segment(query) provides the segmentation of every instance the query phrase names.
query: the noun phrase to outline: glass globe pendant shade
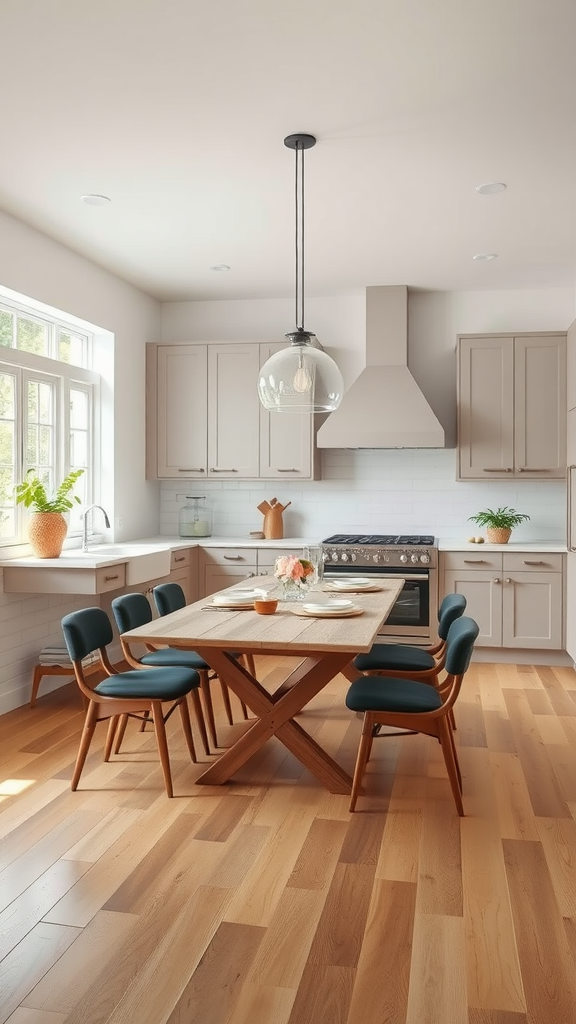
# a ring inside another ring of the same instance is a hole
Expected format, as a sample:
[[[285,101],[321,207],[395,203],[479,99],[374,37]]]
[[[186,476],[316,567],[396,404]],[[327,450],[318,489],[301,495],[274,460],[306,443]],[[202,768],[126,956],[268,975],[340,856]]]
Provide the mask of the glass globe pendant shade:
[[[291,341],[291,345],[271,356],[259,371],[258,390],[261,403],[269,411],[303,413],[330,412],[336,409],[343,395],[343,378],[337,365],[325,352],[311,344],[312,334],[302,330],[286,335]]]

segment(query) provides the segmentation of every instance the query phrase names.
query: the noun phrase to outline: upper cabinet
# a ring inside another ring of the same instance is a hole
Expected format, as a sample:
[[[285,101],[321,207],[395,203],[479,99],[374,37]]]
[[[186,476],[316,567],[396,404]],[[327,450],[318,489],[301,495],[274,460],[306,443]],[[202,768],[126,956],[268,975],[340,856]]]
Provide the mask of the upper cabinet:
[[[147,345],[147,478],[152,479],[230,479],[287,478],[312,479],[315,474],[313,417],[299,415],[270,414],[261,406],[257,391],[258,371],[271,353],[285,346],[252,343],[238,344]]]
[[[545,334],[459,336],[458,423],[458,479],[498,479],[507,478],[558,479],[566,476],[566,335],[558,333]]]

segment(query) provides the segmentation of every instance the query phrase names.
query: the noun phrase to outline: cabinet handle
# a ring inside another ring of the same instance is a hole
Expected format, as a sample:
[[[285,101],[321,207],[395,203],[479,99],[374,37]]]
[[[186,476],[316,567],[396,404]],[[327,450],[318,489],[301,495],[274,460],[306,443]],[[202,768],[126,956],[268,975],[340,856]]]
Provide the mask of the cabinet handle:
[[[500,584],[501,580],[498,578],[494,578],[493,581],[494,584]]]
[[[239,469],[233,468],[228,469],[222,468],[212,468],[211,466],[210,471],[212,473],[237,473]]]
[[[174,557],[174,562],[181,562],[185,561],[185,556],[180,556],[182,557]]]
[[[182,469],[180,468],[179,467],[178,472],[185,473],[190,473],[192,472],[197,473],[201,473],[205,472],[205,468],[186,468]]]
[[[521,473],[528,472],[540,473],[549,472],[549,468],[543,468],[523,467],[519,467],[517,471]]]
[[[540,560],[533,560],[535,561],[527,560],[523,560],[525,565],[530,565],[535,566],[547,564],[544,561]]]
[[[295,468],[277,468],[277,472],[282,473],[295,473],[299,471]]]
[[[233,560],[238,561],[243,560],[243,556],[237,555],[225,555],[222,557],[226,560]]]
[[[484,564],[486,560],[480,558],[474,559],[466,559],[466,557],[463,561],[468,564]]]
[[[505,581],[506,584],[509,584],[513,582],[514,581],[510,578],[506,578]]]
[[[106,582],[118,579],[119,575],[117,574],[115,575],[107,575],[104,577],[105,581]]]
[[[488,468],[484,467],[483,470],[484,472],[501,473],[511,473],[513,468]]]

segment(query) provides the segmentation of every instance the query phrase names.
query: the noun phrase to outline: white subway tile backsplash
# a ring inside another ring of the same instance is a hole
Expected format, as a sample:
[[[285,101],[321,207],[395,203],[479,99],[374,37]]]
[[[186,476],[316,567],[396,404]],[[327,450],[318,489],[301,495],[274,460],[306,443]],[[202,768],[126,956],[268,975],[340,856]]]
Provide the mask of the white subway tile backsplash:
[[[262,518],[256,507],[263,499],[277,496],[281,502],[293,502],[284,514],[284,536],[327,536],[333,532],[352,531],[432,533],[437,537],[469,536],[468,516],[486,506],[510,505],[531,516],[531,521],[518,529],[519,539],[564,539],[566,486],[562,481],[456,482],[456,454],[454,450],[327,450],[322,453],[322,480],[308,482],[260,481],[205,482],[201,487],[213,507],[214,533],[224,536],[239,536],[262,527]],[[161,484],[161,534],[172,535],[177,532],[179,503],[175,495],[182,492],[182,481],[166,481]]]

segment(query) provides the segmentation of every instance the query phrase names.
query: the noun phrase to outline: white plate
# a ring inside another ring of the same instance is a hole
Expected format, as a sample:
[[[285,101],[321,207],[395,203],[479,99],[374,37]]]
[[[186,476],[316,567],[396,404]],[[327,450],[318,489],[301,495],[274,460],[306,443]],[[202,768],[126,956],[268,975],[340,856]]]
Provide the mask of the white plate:
[[[238,590],[223,594],[215,594],[212,600],[213,605],[232,606],[239,604],[246,604],[266,596],[266,592],[259,589],[252,589],[248,590]]]
[[[344,608],[338,607],[330,607],[329,605],[321,606],[311,606],[317,608],[317,610],[309,610],[310,606],[302,605],[296,605],[291,609],[295,614],[306,617],[327,618],[333,618],[354,616],[364,614],[363,609],[351,603],[349,607]]]
[[[335,579],[333,580],[328,580],[332,586],[343,589],[349,588],[368,587],[373,585],[374,581],[368,578],[362,577],[354,578],[356,577],[351,577],[344,580]]]
[[[347,611],[354,607],[353,602],[349,600],[341,599],[337,599],[327,602],[305,602],[302,606],[305,611],[315,614],[320,613],[331,613]]]

